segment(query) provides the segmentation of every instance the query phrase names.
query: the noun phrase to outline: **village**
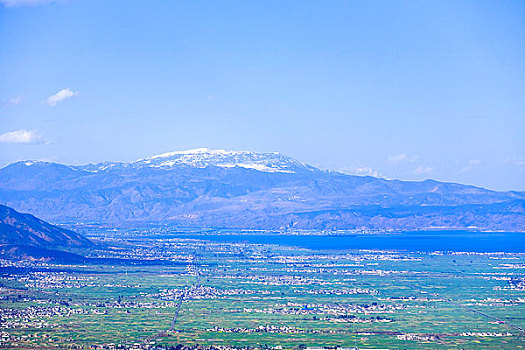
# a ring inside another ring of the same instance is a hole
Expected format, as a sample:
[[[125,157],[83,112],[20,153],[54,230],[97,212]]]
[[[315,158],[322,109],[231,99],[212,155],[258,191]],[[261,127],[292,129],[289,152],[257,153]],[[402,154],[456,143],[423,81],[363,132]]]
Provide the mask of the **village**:
[[[356,337],[369,348],[395,343],[397,348],[410,348],[410,343],[431,344],[437,348],[465,340],[482,341],[502,338],[510,344],[518,344],[523,338],[520,324],[515,321],[525,305],[523,282],[523,255],[494,253],[481,254],[436,252],[356,251],[319,251],[264,244],[209,242],[200,239],[173,238],[158,240],[149,237],[126,239],[107,236],[104,240],[106,248],[98,247],[89,253],[89,262],[81,264],[57,264],[42,261],[20,262],[10,260],[0,261],[0,319],[2,348],[18,348],[44,340],[56,348],[143,349],[167,349],[180,345],[189,348],[195,345],[213,346],[218,335],[228,334],[239,349],[247,347],[253,339],[268,339],[270,349],[277,349],[283,341],[284,349],[298,349],[299,345],[312,348],[323,348],[316,339],[321,336],[331,347],[350,348],[352,343],[332,343],[340,336]],[[468,321],[458,324],[444,313],[452,307]],[[463,280],[466,286],[451,293],[443,284],[453,285]],[[108,329],[123,326],[128,330],[115,338]],[[408,326],[416,320],[424,319],[427,325],[417,330]],[[84,338],[79,329],[88,329],[96,338]],[[468,285],[484,285],[481,294]],[[57,341],[57,335],[64,339],[71,339],[67,344]],[[489,318],[494,310],[498,310],[498,317]]]

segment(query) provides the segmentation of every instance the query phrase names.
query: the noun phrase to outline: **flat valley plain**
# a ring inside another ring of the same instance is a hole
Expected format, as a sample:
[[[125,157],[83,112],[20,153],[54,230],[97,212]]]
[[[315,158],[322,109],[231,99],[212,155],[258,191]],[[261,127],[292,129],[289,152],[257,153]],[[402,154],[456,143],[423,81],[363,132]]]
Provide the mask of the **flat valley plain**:
[[[162,349],[170,346],[278,349],[301,349],[317,347],[403,349],[525,349],[525,253],[376,250],[335,250],[309,249],[292,245],[209,240],[203,235],[199,237],[155,236],[147,230],[142,232],[110,231],[93,229],[86,233],[100,245],[95,249],[85,253],[90,259],[79,263],[52,263],[2,260],[0,283],[0,349],[90,349]]]

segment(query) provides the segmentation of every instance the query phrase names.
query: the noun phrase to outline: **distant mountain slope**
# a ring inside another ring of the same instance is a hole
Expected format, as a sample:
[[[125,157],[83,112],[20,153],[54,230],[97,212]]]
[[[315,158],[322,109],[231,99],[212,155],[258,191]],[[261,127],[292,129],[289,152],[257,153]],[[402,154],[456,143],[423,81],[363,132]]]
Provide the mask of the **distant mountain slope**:
[[[430,180],[415,182],[353,176],[320,170],[278,153],[261,153],[198,149],[189,151],[172,152],[127,163],[101,163],[92,165],[72,166],[42,162],[19,162],[0,169],[0,198],[4,203],[20,210],[29,211],[45,219],[57,222],[96,222],[124,225],[140,222],[161,222],[184,226],[196,226],[273,229],[299,228],[312,229],[349,229],[414,230],[435,227],[460,228],[475,227],[486,230],[502,230],[525,231],[525,192],[498,192],[476,187]]]
[[[44,247],[49,247],[53,248],[62,247],[88,247],[92,245],[91,241],[79,234],[73,231],[60,228],[50,224],[35,217],[33,215],[20,213],[11,208],[0,205],[0,244],[23,246]]]

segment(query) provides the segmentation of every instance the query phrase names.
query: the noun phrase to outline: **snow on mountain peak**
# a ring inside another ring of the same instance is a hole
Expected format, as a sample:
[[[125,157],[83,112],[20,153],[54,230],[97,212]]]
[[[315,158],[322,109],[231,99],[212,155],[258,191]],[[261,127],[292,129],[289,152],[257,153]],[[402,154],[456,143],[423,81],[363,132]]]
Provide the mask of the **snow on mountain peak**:
[[[197,149],[193,149],[184,151],[178,151],[168,152],[157,155],[152,156],[144,159],[139,160],[139,161],[144,160],[156,159],[161,158],[166,158],[175,156],[180,155],[185,155],[208,154],[216,154],[216,155],[220,154],[224,155],[238,153],[243,153],[241,152],[230,151],[220,150],[213,150],[206,148],[195,148]]]
[[[206,148],[191,149],[193,150],[169,152],[138,160],[130,163],[135,166],[144,166],[160,168],[169,168],[183,165],[201,168],[213,166],[228,168],[239,167],[266,172],[294,173],[299,168],[304,168],[304,165],[289,157],[276,153],[257,153],[246,151],[239,151],[213,150]]]

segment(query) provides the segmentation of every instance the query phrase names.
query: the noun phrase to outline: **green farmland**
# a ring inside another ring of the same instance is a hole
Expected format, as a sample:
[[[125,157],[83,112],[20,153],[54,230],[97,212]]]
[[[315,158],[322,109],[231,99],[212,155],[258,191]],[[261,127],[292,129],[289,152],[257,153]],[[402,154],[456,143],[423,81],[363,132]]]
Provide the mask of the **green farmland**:
[[[525,349],[525,255],[496,253],[418,253],[387,251],[317,251],[283,246],[241,243],[221,243],[176,238],[163,240],[107,240],[108,249],[91,252],[92,256],[120,258],[112,263],[68,264],[2,261],[3,274],[0,282],[1,332],[0,349],[86,349],[93,348],[160,349],[172,346],[200,347],[300,349],[318,347],[346,347],[396,349]],[[146,262],[137,258],[150,256]]]

